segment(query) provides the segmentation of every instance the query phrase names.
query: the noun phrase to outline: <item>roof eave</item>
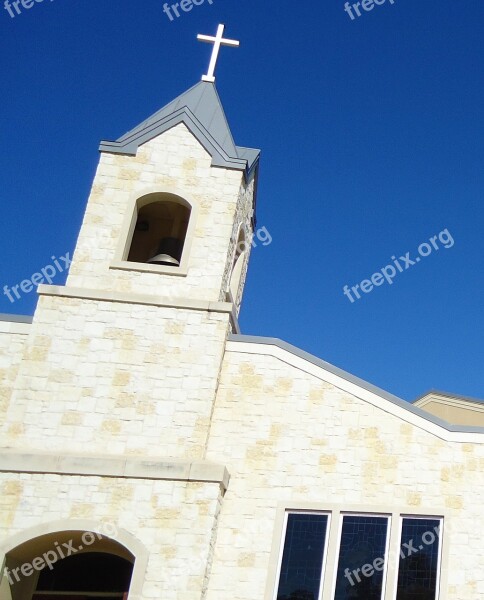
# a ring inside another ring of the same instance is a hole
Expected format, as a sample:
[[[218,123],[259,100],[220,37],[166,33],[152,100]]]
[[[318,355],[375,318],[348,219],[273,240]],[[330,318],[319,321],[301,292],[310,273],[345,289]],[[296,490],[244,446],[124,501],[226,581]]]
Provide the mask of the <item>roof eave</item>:
[[[125,135],[116,141],[102,141],[98,150],[102,152],[135,156],[139,147],[179,124],[183,123],[197,140],[212,157],[212,166],[221,167],[244,171],[249,178],[257,164],[260,150],[242,148],[240,150],[249,151],[251,161],[237,156],[229,156],[198,120],[188,107],[183,107],[153,123],[148,123],[145,128],[136,130]]]

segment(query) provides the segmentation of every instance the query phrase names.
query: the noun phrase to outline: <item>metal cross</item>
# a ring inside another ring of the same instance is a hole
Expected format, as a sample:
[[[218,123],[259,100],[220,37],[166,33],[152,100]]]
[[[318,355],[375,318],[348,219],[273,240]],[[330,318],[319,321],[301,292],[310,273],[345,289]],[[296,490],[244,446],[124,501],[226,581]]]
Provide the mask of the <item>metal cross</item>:
[[[221,45],[227,46],[238,47],[241,43],[236,40],[224,39],[223,36],[225,25],[219,23],[218,27],[216,37],[198,34],[196,38],[200,41],[214,44],[214,45],[207,75],[202,75],[202,81],[214,82],[215,80],[214,73]]]

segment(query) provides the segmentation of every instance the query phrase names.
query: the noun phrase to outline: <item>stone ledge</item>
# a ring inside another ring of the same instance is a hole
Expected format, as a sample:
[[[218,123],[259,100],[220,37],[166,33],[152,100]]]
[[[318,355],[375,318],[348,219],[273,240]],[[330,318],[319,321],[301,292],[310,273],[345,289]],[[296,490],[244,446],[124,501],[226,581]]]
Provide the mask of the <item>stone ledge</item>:
[[[161,307],[188,309],[213,312],[232,314],[234,310],[233,304],[226,302],[218,302],[203,300],[179,299],[175,298],[169,299],[162,299],[155,296],[133,293],[88,289],[49,285],[42,284],[38,286],[38,295],[73,298],[111,302],[147,305]]]
[[[222,486],[224,492],[228,487],[230,476],[225,465],[200,461],[166,460],[150,460],[138,458],[121,458],[97,456],[61,455],[53,454],[29,453],[7,450],[2,450],[0,454],[0,472],[52,474],[67,475],[98,476],[118,478],[167,480],[176,481],[216,483]]]
[[[111,269],[152,273],[157,274],[165,274],[177,277],[186,277],[189,271],[185,268],[177,267],[176,270],[172,267],[165,267],[158,265],[153,265],[145,263],[139,263],[124,261],[112,261],[109,267]]]

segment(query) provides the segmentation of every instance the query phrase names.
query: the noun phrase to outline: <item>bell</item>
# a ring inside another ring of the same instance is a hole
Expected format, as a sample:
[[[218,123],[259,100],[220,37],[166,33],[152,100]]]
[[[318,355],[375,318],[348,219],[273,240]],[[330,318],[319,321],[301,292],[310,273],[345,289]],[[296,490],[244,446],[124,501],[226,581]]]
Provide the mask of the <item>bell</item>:
[[[150,264],[156,264],[168,266],[179,266],[180,262],[183,243],[179,239],[171,237],[166,237],[161,240],[159,245],[157,254],[147,261]]]
[[[167,254],[157,254],[157,255],[153,257],[147,261],[149,264],[156,264],[170,266],[179,266],[180,263],[173,257]]]

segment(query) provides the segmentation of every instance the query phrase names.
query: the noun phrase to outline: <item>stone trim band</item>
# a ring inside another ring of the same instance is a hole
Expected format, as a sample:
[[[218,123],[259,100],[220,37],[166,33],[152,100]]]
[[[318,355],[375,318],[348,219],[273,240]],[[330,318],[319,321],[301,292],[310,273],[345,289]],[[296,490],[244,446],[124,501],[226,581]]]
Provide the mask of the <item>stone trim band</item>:
[[[0,451],[0,472],[52,474],[67,475],[98,476],[118,478],[167,480],[176,481],[214,483],[219,484],[224,492],[228,487],[230,476],[225,465],[203,461],[165,460],[117,457],[63,455],[38,453],[26,453],[8,450]]]

